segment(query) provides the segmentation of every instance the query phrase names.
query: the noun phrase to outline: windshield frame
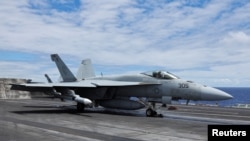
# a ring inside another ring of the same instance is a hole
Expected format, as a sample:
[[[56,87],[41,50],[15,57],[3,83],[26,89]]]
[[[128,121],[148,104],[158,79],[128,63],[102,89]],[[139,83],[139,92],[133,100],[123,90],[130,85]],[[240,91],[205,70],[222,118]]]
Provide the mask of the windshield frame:
[[[160,79],[164,79],[168,80],[175,79],[179,79],[181,78],[167,71],[161,70],[157,70],[155,71],[151,71],[140,73],[154,78]]]

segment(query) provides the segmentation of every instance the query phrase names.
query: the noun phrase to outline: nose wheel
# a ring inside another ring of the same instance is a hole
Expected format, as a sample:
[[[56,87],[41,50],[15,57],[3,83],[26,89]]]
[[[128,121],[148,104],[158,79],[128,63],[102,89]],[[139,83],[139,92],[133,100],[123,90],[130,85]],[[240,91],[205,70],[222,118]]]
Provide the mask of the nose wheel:
[[[154,102],[152,102],[149,106],[147,110],[146,111],[146,116],[149,117],[163,117],[163,115],[162,114],[158,114],[156,111],[156,107],[155,109],[156,106]]]
[[[151,108],[148,108],[146,111],[146,116],[149,117],[153,117],[157,115],[157,112]]]

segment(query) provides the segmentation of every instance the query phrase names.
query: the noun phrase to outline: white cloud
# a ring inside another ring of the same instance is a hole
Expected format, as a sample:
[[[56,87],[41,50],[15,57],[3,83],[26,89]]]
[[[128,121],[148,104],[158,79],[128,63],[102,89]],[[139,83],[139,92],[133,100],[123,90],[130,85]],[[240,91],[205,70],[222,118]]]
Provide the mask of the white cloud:
[[[227,45],[231,45],[233,46],[238,45],[238,47],[248,47],[246,46],[250,45],[250,36],[245,33],[241,31],[237,31],[239,32],[229,32],[227,36],[222,40],[223,43]]]
[[[211,79],[234,80],[239,79],[236,73],[236,68],[240,70],[238,73],[244,74],[246,79],[250,79],[250,75],[247,72],[249,59],[250,31],[249,24],[250,14],[250,3],[245,1],[236,2],[234,1],[210,1],[203,3],[199,1],[192,1],[192,3],[185,3],[182,1],[177,1],[162,3],[159,1],[152,1],[141,3],[129,0],[109,1],[98,1],[86,0],[82,1],[80,6],[69,12],[57,9],[45,1],[0,1],[0,18],[5,20],[0,20],[0,50],[17,51],[29,53],[37,53],[47,57],[49,61],[49,54],[56,53],[66,55],[64,60],[79,61],[71,65],[76,68],[81,59],[87,58],[91,58],[94,64],[109,65],[123,65],[154,66],[165,67],[171,70],[176,70],[182,74],[184,78],[191,76],[197,80],[207,79],[209,75]],[[46,70],[56,72],[53,63],[48,62]],[[209,81],[212,84],[218,84],[219,81]],[[30,72],[34,77],[40,74],[32,72]],[[5,62],[1,67],[6,66],[12,68]],[[222,83],[227,84],[231,82],[220,81]],[[5,76],[11,74],[4,72]],[[60,1],[65,4],[68,1]],[[241,85],[248,85],[242,82]],[[231,81],[233,86],[235,81]],[[23,69],[24,72],[29,69]],[[12,64],[16,62],[8,62]],[[29,66],[26,62],[25,65]]]

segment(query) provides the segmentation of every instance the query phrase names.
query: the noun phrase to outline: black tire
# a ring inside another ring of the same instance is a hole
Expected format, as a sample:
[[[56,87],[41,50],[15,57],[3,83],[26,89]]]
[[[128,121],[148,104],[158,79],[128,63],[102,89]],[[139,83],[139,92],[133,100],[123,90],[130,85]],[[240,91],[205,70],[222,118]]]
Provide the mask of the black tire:
[[[146,110],[146,116],[148,117],[152,117],[158,114],[157,113],[157,112],[149,108],[149,109]]]
[[[151,109],[147,109],[146,111],[146,115],[147,117],[151,117],[153,113],[153,110]]]

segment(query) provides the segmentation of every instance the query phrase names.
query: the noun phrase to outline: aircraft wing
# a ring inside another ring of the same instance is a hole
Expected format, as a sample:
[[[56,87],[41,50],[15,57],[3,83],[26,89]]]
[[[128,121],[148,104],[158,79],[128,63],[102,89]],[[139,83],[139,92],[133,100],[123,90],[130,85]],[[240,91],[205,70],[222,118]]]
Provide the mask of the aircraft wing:
[[[43,92],[49,91],[53,89],[53,86],[49,84],[41,83],[26,83],[22,84],[8,84],[11,85],[11,90],[18,90],[25,91],[29,91],[33,92],[31,91],[38,92],[36,91]]]
[[[93,80],[89,81],[87,80],[83,80],[85,81],[74,82],[70,82],[52,83],[34,83],[16,84],[9,84],[12,85],[11,89],[14,90],[18,90],[37,91],[45,91],[60,87],[61,88],[86,88],[105,87],[117,87],[130,86],[149,85],[160,85],[160,83],[154,83],[136,82],[119,81],[107,80]]]
[[[32,83],[16,84],[9,84],[13,86],[11,88],[12,90],[16,90],[33,91],[47,91],[57,87],[66,88],[80,88],[78,87],[85,88],[96,87],[96,86],[90,83],[86,83],[80,82],[82,83],[76,82],[64,82],[60,83]]]
[[[135,82],[121,81],[105,80],[97,80],[90,83],[92,84],[98,87],[98,86],[101,87],[110,87],[114,86],[112,87],[119,86],[119,87],[126,86],[131,86],[146,85],[158,85],[162,83],[155,83],[139,82]]]

